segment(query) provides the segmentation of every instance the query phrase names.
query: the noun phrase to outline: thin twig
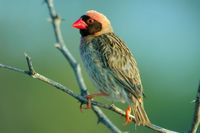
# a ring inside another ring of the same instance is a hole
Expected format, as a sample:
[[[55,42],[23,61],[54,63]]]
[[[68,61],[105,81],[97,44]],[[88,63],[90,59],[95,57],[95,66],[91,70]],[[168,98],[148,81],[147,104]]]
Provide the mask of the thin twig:
[[[28,74],[27,71],[21,69],[11,66],[3,64],[0,64],[0,68],[4,68],[10,70],[21,73]]]
[[[29,71],[27,71],[29,75],[34,75],[35,73],[35,71],[33,67],[31,59],[26,52],[25,54],[24,52],[25,57],[27,61],[27,66],[28,64]]]
[[[197,89],[197,94],[195,102],[195,108],[193,120],[191,128],[189,132],[190,133],[196,133],[200,123],[200,84],[199,82],[198,91]]]

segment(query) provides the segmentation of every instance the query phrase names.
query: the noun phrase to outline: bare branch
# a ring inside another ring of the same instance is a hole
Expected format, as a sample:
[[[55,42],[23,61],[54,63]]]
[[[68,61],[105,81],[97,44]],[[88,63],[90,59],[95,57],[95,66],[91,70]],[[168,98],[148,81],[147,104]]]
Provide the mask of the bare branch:
[[[21,73],[27,74],[27,71],[21,69],[11,66],[3,64],[0,64],[0,68],[3,68],[14,71]]]
[[[149,124],[151,125],[146,125],[147,128],[148,126],[148,128],[161,133],[178,133],[178,132],[166,129],[153,124]]]
[[[191,128],[189,132],[190,133],[196,133],[200,123],[200,83],[199,81],[198,91],[197,89],[197,94],[195,102],[195,108],[193,120]]]

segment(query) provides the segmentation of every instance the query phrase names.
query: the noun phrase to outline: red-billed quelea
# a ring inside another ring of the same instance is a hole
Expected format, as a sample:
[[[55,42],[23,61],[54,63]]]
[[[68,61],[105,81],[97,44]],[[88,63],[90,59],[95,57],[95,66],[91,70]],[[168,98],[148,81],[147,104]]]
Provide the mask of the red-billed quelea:
[[[88,73],[92,81],[100,92],[108,97],[114,101],[126,102],[130,105],[126,111],[126,122],[130,122],[131,120],[129,117],[132,108],[135,117],[135,121],[137,125],[145,125],[150,124],[148,117],[144,109],[143,102],[143,89],[138,68],[137,69],[137,64],[132,54],[123,41],[113,32],[111,24],[107,17],[100,13],[94,10],[86,11],[86,14],[80,17],[77,21],[73,23],[73,27],[74,27],[80,30],[81,37],[80,48],[81,57]]]

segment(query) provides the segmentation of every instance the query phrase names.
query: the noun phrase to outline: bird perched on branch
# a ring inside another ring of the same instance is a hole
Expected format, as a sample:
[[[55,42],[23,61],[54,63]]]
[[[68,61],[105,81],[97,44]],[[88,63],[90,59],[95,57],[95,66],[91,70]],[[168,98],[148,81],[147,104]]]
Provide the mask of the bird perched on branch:
[[[130,114],[132,108],[135,119],[135,123],[138,125],[146,125],[151,123],[144,109],[143,102],[143,88],[137,64],[133,55],[124,42],[113,32],[111,24],[107,17],[100,13],[94,10],[86,11],[86,14],[82,16],[75,22],[74,22],[72,26],[80,30],[81,37],[80,48],[81,58],[92,81],[100,92],[99,94],[95,94],[92,96],[101,95],[109,98],[114,101],[126,102],[130,105],[126,111],[126,122],[130,122],[129,114]]]

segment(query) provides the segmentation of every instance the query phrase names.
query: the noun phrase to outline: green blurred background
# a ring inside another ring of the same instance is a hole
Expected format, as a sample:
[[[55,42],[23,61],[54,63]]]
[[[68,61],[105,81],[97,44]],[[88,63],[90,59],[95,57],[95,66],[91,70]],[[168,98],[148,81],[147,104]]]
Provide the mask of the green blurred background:
[[[191,102],[195,97],[197,88],[200,78],[200,0],[169,0],[165,1],[157,0],[133,0],[121,1],[111,0],[107,1],[101,0],[55,0],[55,5],[59,13],[66,21],[62,23],[62,30],[67,46],[78,61],[82,65],[79,54],[79,42],[80,36],[77,30],[71,27],[72,23],[89,9],[94,9],[107,15],[111,21],[115,32],[123,39],[134,54],[137,60],[139,66],[146,95],[145,102],[145,107],[152,122],[159,125],[175,131],[184,132],[190,127],[193,114],[194,106]],[[84,110],[83,114],[79,110],[79,103],[68,95],[42,82],[21,74],[0,68],[0,133],[59,133],[70,132],[79,133],[98,132],[111,132],[101,124],[97,124],[97,118],[91,110]],[[54,46],[55,39],[52,29],[52,25],[48,22],[49,14],[46,6],[42,0],[0,0],[0,63],[7,64],[27,69],[24,53],[25,51],[31,56],[36,71],[67,86],[79,94],[79,90],[72,71],[65,59]],[[135,127],[133,123],[124,127],[124,118],[109,111],[104,111],[108,116],[121,130],[139,133],[154,133],[150,130],[142,127]],[[84,68],[83,69],[84,77],[90,92],[95,92],[94,87],[89,80]],[[127,105],[118,104],[120,107],[125,109]],[[110,103],[99,97],[98,100]]]

